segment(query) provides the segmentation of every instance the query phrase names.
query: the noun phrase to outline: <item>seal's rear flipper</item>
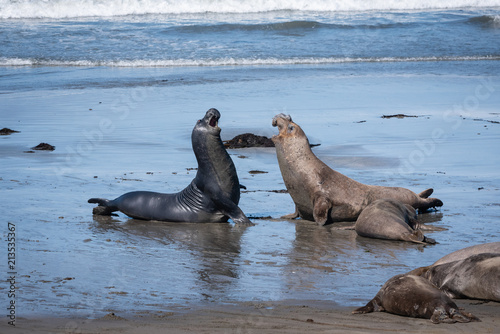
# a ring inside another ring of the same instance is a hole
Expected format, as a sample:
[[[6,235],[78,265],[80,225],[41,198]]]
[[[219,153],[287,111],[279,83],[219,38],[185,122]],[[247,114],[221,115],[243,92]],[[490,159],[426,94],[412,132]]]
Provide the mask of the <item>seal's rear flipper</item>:
[[[361,314],[375,312],[380,311],[380,312],[384,311],[384,309],[381,305],[380,298],[377,296],[374,298],[363,307],[361,307],[353,311],[352,310],[352,314]]]
[[[92,198],[88,200],[88,203],[95,203],[99,205],[93,209],[93,214],[96,215],[111,215],[113,211],[118,211],[118,208],[112,205],[110,200],[105,199],[101,198]]]
[[[466,312],[462,309],[459,309],[457,312],[455,309],[455,313],[453,313],[450,311],[452,319],[457,321],[458,322],[481,322],[481,320],[479,318],[468,312]]]
[[[423,202],[420,203],[418,209],[419,213],[422,213],[428,211],[429,209],[443,206],[443,202],[440,200],[436,198],[425,198],[427,199],[422,199]]]
[[[102,198],[90,198],[88,201],[88,203],[92,203],[99,204],[99,206],[109,206],[110,201],[106,199]]]
[[[419,197],[422,198],[428,198],[433,192],[433,188],[428,188],[430,189],[427,189],[418,194]]]
[[[401,236],[401,238],[403,241],[407,241],[422,244],[428,244],[428,243],[432,244],[432,242],[427,241],[426,238],[420,230],[416,230],[412,233],[407,233]],[[432,239],[428,238],[431,240],[434,240]]]
[[[428,244],[436,244],[438,243],[435,239],[424,236],[424,240],[423,241]]]
[[[115,211],[117,210],[113,210],[109,207],[102,206],[98,206],[93,208],[93,215],[97,215],[106,216],[117,215],[112,213]]]

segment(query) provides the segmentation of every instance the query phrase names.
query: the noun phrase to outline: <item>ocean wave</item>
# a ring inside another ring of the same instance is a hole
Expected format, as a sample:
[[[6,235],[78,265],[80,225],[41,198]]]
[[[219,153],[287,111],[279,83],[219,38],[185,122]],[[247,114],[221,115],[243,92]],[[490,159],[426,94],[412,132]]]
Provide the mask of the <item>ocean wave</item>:
[[[331,26],[329,24],[325,24],[314,21],[309,21],[291,21],[275,23],[261,24],[240,24],[230,23],[210,25],[190,25],[175,27],[173,29],[179,32],[186,33],[196,33],[209,31],[214,32],[241,31],[275,31],[286,30],[284,31],[307,29],[312,29]]]
[[[219,32],[242,31],[285,31],[287,32],[294,31],[320,29],[386,29],[398,26],[413,25],[413,22],[405,23],[385,23],[363,24],[343,24],[323,23],[315,21],[303,20],[299,21],[288,21],[273,23],[247,24],[235,23],[229,23],[209,25],[204,24],[200,25],[188,25],[169,28],[165,31],[168,31],[172,29],[178,32],[183,33]]]
[[[475,17],[469,19],[468,22],[481,24],[495,28],[500,28],[500,15],[484,15]]]
[[[431,57],[383,57],[375,58],[353,57],[319,57],[282,59],[276,58],[231,58],[191,60],[187,59],[165,60],[125,60],[103,61],[77,60],[57,60],[35,59],[5,58],[0,58],[0,67],[30,66],[65,67],[205,67],[240,66],[272,66],[295,65],[320,65],[350,63],[379,63],[402,62],[428,62],[451,61],[479,61],[492,60],[496,61],[500,60],[500,55],[494,56],[453,56]]]
[[[495,7],[500,6],[500,0],[409,0],[405,1],[393,0],[375,0],[371,1],[359,0],[334,1],[328,0],[257,0],[253,1],[239,0],[222,0],[218,1],[202,0],[185,0],[181,1],[171,0],[81,0],[77,1],[61,0],[0,0],[0,19],[25,18],[65,18],[88,17],[105,17],[131,15],[161,14],[202,13],[210,12],[215,13],[251,13],[290,10],[295,11],[356,11],[379,10],[417,10],[489,7]]]

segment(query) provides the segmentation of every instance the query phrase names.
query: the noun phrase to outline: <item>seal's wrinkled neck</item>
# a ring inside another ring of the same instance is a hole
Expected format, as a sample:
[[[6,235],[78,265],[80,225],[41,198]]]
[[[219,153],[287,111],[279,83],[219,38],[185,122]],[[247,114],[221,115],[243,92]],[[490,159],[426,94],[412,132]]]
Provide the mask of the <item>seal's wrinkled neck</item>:
[[[198,164],[198,172],[202,174],[207,173],[213,173],[209,171],[217,170],[219,172],[229,169],[231,174],[234,166],[232,161],[224,146],[220,136],[221,130],[218,125],[220,114],[217,109],[211,108],[213,109],[208,110],[204,118],[198,120],[192,132],[192,145]]]
[[[199,120],[195,126],[192,133],[192,145],[198,164],[198,168],[196,180],[204,180],[196,185],[199,186],[216,188],[228,195],[234,203],[238,203],[240,194],[239,189],[239,183],[234,164],[231,158],[225,148],[220,136],[221,129],[217,126],[220,115],[216,109],[210,109],[203,119]]]
[[[217,109],[213,108],[208,110],[202,119],[198,120],[192,132],[192,142],[193,150],[196,156],[200,169],[207,162],[211,162],[215,157],[227,155],[226,151],[221,140],[220,135],[221,130],[218,125],[218,121],[220,117],[220,113]]]

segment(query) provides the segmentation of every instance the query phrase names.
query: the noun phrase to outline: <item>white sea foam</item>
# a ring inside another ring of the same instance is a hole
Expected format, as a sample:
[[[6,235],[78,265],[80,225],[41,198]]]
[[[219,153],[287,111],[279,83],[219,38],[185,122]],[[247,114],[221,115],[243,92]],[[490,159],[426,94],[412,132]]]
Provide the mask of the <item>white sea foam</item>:
[[[6,19],[11,18],[60,18],[117,16],[128,15],[154,14],[202,13],[206,12],[223,13],[235,13],[262,12],[282,10],[317,11],[349,11],[372,10],[419,10],[445,8],[447,9],[469,7],[493,7],[500,6],[500,0],[408,0],[404,1],[396,0],[348,0],[342,1],[320,0],[221,0],[217,1],[207,0],[185,0],[181,1],[173,0],[0,0],[0,18]]]
[[[0,66],[4,67],[17,66],[40,66],[69,67],[96,67],[100,66],[107,67],[194,67],[209,66],[213,67],[222,66],[272,66],[295,65],[317,65],[345,63],[408,62],[427,62],[450,61],[469,61],[500,60],[500,56],[451,56],[449,57],[402,57],[358,58],[344,57],[338,58],[320,57],[283,59],[273,58],[256,59],[250,58],[225,58],[209,60],[191,60],[187,59],[167,60],[130,60],[108,61],[94,61],[82,60],[70,61],[48,60],[9,58],[0,58]]]

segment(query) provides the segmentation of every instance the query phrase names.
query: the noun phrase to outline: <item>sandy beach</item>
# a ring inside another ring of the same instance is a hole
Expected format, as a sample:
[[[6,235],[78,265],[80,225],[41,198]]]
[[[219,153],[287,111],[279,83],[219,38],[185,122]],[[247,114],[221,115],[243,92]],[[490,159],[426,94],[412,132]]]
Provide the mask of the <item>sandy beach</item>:
[[[476,301],[459,301],[458,305],[479,317],[483,321],[464,324],[433,324],[427,319],[406,318],[384,313],[374,313],[363,315],[352,315],[350,309],[332,304],[305,300],[299,301],[265,302],[248,302],[229,305],[203,305],[194,309],[175,312],[138,312],[134,314],[120,314],[111,312],[98,319],[64,318],[44,317],[19,320],[21,324],[14,329],[1,324],[2,333],[152,333],[302,333],[307,330],[316,333],[386,333],[390,332],[427,333],[496,333],[499,321],[498,316],[500,304],[491,302],[487,303]]]

